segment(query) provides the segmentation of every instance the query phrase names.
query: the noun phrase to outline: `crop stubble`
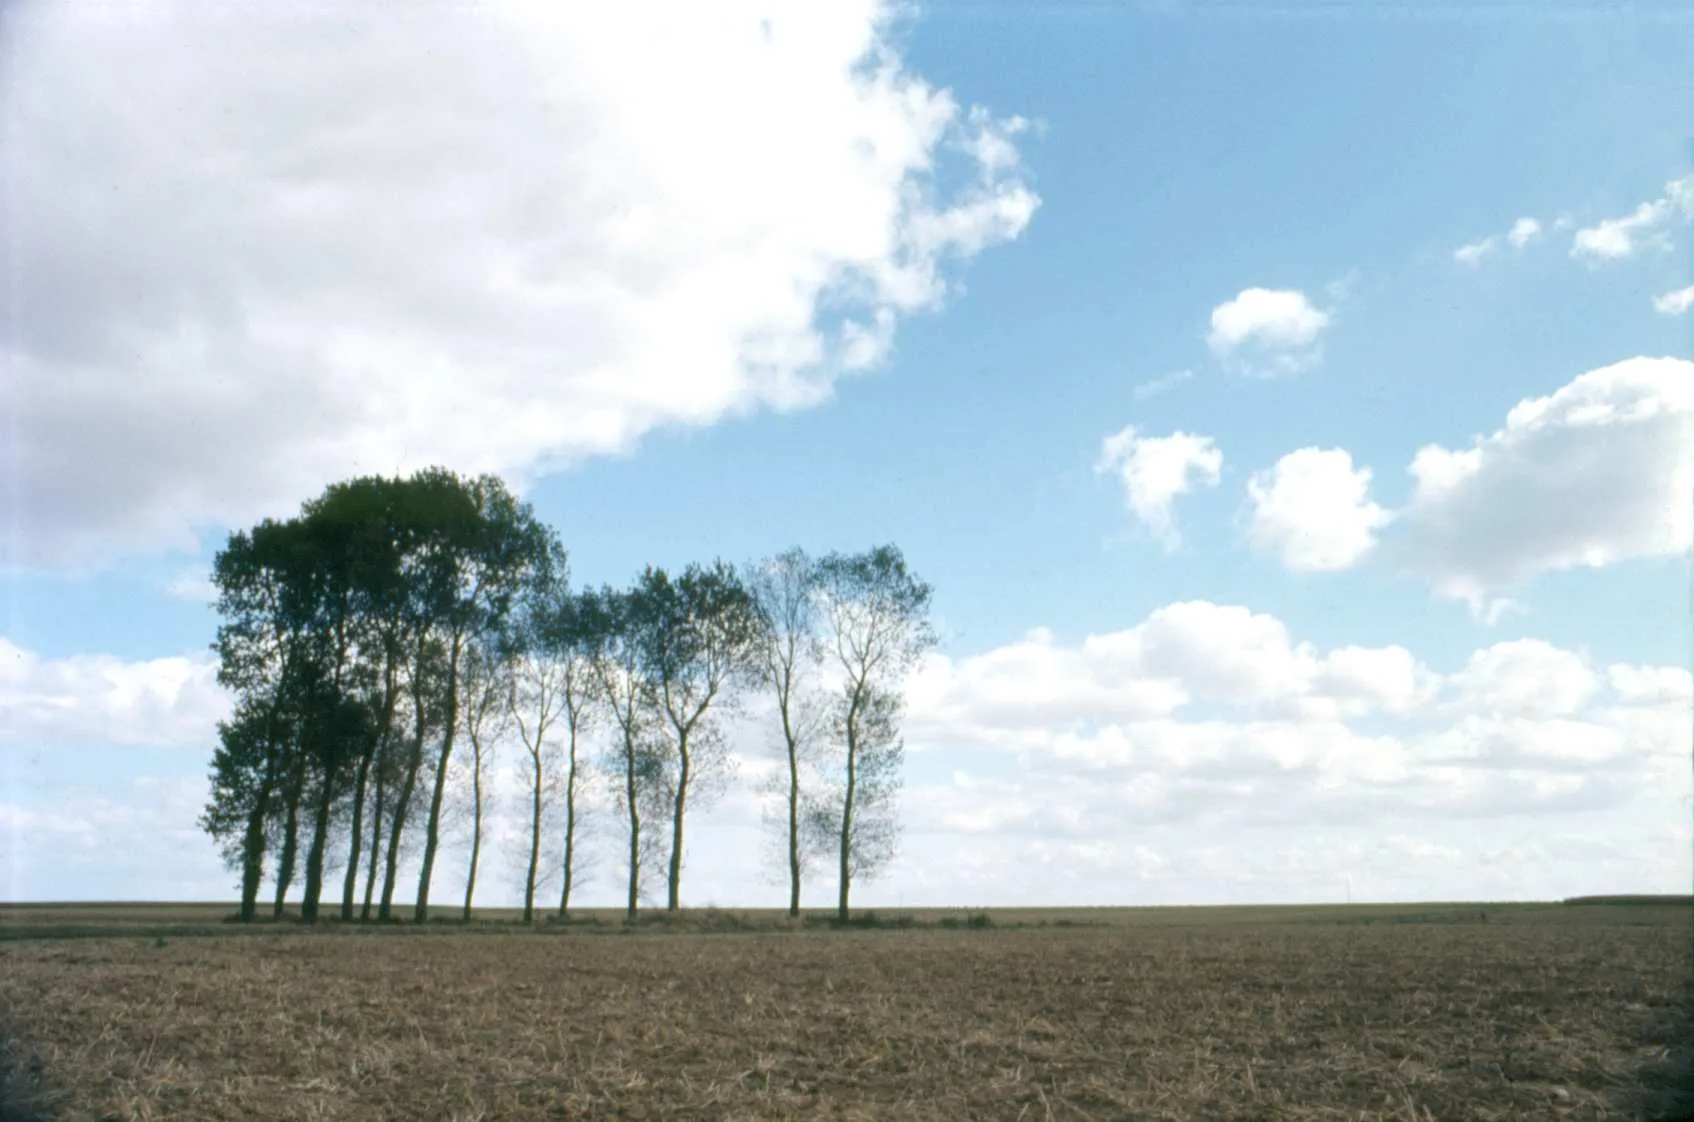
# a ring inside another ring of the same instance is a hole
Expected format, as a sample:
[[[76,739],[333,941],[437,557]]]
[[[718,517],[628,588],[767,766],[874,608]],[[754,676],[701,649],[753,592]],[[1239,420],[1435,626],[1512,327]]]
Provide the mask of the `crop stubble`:
[[[1580,1119],[1656,1117],[1671,1109],[1681,1081],[1678,1027],[1691,963],[1687,921],[1634,926],[1356,925],[590,936],[529,934],[363,937],[342,933],[27,942],[0,949],[0,992],[16,1065],[35,1065],[51,1097],[42,1117],[170,1119],[1019,1119]]]

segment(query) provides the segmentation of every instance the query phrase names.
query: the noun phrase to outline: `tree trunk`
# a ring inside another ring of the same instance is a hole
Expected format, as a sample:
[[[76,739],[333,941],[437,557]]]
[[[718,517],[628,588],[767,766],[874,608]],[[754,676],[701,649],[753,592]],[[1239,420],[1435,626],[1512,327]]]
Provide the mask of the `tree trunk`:
[[[640,867],[640,815],[637,797],[637,773],[636,746],[626,731],[626,797],[628,801],[629,829],[629,872],[626,919],[632,923],[636,920],[638,912],[638,898]]]
[[[335,794],[332,774],[326,769],[316,807],[312,841],[308,849],[306,873],[301,916],[304,923],[316,924],[322,890],[331,810]]]
[[[422,760],[422,746],[425,733],[425,719],[421,701],[416,704],[416,729],[406,770],[393,810],[384,882],[378,916],[380,922],[392,920],[392,902],[396,884],[401,841]]]
[[[540,850],[543,772],[541,751],[542,745],[540,730],[538,727],[535,747],[531,747],[532,763],[532,819],[531,842],[523,912],[523,922],[528,925],[534,921],[534,902]]]
[[[414,923],[427,922],[431,878],[439,842],[441,816],[448,770],[454,744],[458,713],[457,678],[460,643],[455,637],[449,659],[447,685],[447,709],[442,749],[436,771],[432,801],[426,827],[425,844],[414,913]]]
[[[799,804],[798,743],[792,727],[788,697],[784,695],[781,704],[784,733],[787,749],[789,773],[788,808],[788,858],[790,877],[790,894],[788,916],[797,919],[800,913],[802,875],[799,830]]]
[[[372,791],[372,836],[368,860],[368,868],[360,916],[361,923],[371,920],[374,889],[379,865],[381,861],[383,832],[383,818],[385,799],[385,775],[386,759],[379,758]]]
[[[479,860],[483,815],[482,776],[482,750],[480,746],[472,744],[476,758],[473,773],[473,825],[471,850],[462,918],[466,924],[471,920],[474,894]]]
[[[856,697],[847,724],[847,768],[840,839],[839,868],[838,922],[845,924],[850,920],[849,902],[851,879],[851,851],[853,816],[855,808],[857,731],[856,726],[858,702]]]
[[[687,742],[687,733],[679,736],[679,767],[678,782],[673,804],[673,833],[668,875],[668,891],[667,910],[674,913],[680,910],[680,882],[683,860],[684,823],[691,764]]]
[[[340,917],[343,922],[351,922],[353,916],[361,852],[363,825],[363,812],[367,794],[367,787],[375,751],[375,746],[361,757],[355,779],[353,798],[350,847],[343,887]]]
[[[279,918],[283,915],[286,893],[291,884],[295,869],[298,840],[298,810],[303,794],[304,769],[303,760],[295,767],[287,796],[283,846],[278,865],[276,890],[273,908],[273,918]]]
[[[249,923],[256,919],[258,893],[261,885],[266,844],[265,827],[276,785],[276,771],[281,751],[276,741],[276,705],[272,704],[267,718],[266,755],[259,788],[255,793],[243,841],[243,870],[242,893],[239,915],[240,922]]]
[[[570,897],[573,885],[574,861],[574,837],[576,824],[575,807],[575,797],[578,775],[576,717],[574,710],[570,716],[570,727],[568,735],[567,770],[565,797],[564,845],[561,895],[558,915],[562,921],[568,917]]]
[[[271,784],[268,775],[256,796],[254,805],[249,815],[243,846],[243,871],[242,894],[239,917],[242,923],[251,922],[256,918],[256,902],[262,878],[265,847],[264,824],[268,814],[271,797]]]

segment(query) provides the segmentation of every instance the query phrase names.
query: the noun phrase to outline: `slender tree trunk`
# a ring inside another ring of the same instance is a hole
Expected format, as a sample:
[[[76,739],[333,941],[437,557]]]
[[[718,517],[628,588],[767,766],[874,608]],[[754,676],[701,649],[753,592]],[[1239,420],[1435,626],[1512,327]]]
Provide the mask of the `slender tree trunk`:
[[[850,918],[849,903],[851,880],[851,855],[853,816],[855,811],[857,730],[856,725],[858,702],[856,697],[847,724],[846,780],[840,837],[839,868],[838,922],[845,924]]]
[[[323,885],[325,860],[327,851],[330,814],[335,796],[333,776],[327,766],[315,810],[312,840],[308,850],[304,891],[301,916],[303,923],[316,924]]]
[[[260,785],[249,813],[243,844],[243,878],[239,920],[244,923],[251,923],[257,915],[257,897],[261,886],[266,845],[265,828],[276,786],[276,768],[281,753],[276,736],[276,705],[273,703],[267,719],[266,754]]]
[[[385,777],[386,759],[379,757],[372,792],[372,836],[368,859],[368,868],[360,916],[360,922],[368,922],[372,917],[373,894],[382,853],[383,827],[383,818],[385,802]]]
[[[799,829],[800,790],[798,760],[798,741],[792,726],[788,692],[786,688],[780,703],[787,752],[789,773],[788,804],[788,858],[790,877],[790,894],[788,914],[791,918],[798,918],[800,911],[802,874]]]
[[[397,679],[399,653],[391,648],[385,656],[383,717],[370,753],[373,789],[372,808],[372,838],[360,922],[370,920],[374,886],[380,857],[383,826],[384,803],[392,731],[399,698]],[[349,885],[353,884],[356,877],[356,862],[349,862]],[[356,840],[360,834],[356,815],[354,834]],[[355,855],[359,843],[355,840]]]
[[[421,700],[416,707],[417,726],[411,747],[411,753],[392,814],[384,882],[378,916],[379,921],[386,922],[393,918],[392,902],[396,884],[401,841],[422,760],[422,747],[425,731],[425,721]]]
[[[431,880],[440,837],[440,818],[444,801],[446,783],[455,737],[458,716],[457,673],[460,647],[459,640],[455,637],[449,659],[447,686],[447,708],[444,737],[439,761],[437,766],[432,800],[426,827],[425,843],[413,922],[422,923],[427,922]]]
[[[340,916],[342,922],[350,922],[353,918],[361,853],[364,807],[367,795],[367,787],[376,749],[374,745],[360,759],[355,779],[352,805],[351,838],[343,889]]]
[[[262,879],[265,848],[264,825],[271,799],[271,784],[268,774],[255,799],[254,806],[250,812],[243,844],[243,872],[242,895],[239,916],[242,923],[252,922],[256,917],[256,902]]]
[[[473,749],[475,756],[473,775],[473,825],[471,850],[462,917],[463,921],[467,923],[471,920],[474,894],[479,860],[483,817],[482,776],[483,754],[481,746],[473,741]]]
[[[534,902],[539,863],[542,817],[542,788],[543,776],[541,735],[538,727],[535,745],[531,748],[532,762],[532,807],[531,842],[522,922],[528,924],[534,921]]]
[[[287,890],[291,885],[295,870],[298,842],[298,814],[300,801],[303,797],[304,765],[303,760],[296,765],[287,796],[283,846],[278,865],[276,890],[273,908],[273,918],[282,918]]]
[[[573,882],[574,866],[574,837],[576,830],[575,799],[578,775],[576,716],[574,710],[570,715],[570,725],[567,744],[567,772],[564,803],[564,845],[561,895],[558,915],[561,920],[567,918]]]
[[[629,829],[629,871],[626,919],[632,923],[637,919],[640,870],[640,813],[637,798],[637,771],[636,746],[631,736],[626,731],[626,797],[628,801]]]
[[[667,911],[675,913],[680,909],[680,880],[683,862],[684,825],[687,795],[691,776],[691,760],[689,752],[687,734],[683,732],[678,741],[679,759],[678,781],[673,802],[673,833],[668,875],[668,888]]]

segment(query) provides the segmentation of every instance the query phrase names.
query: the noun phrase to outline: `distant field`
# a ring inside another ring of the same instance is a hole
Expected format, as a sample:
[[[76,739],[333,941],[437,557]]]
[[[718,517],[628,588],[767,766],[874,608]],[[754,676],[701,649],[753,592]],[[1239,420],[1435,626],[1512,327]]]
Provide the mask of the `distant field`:
[[[967,911],[901,911],[913,929],[790,930],[778,912],[696,912],[630,937],[609,911],[578,927],[518,929],[512,911],[485,911],[470,931],[451,923],[385,929],[222,924],[232,905],[0,905],[0,1078],[19,1109],[0,1118],[273,1119],[1223,1119],[1228,1120],[1669,1119],[1691,1109],[1689,983],[1694,964],[1694,907],[1680,901],[1561,905],[1439,904],[1302,908],[993,910],[986,930],[961,930]]]
[[[1509,923],[1603,925],[1671,922],[1694,906],[1694,896],[1586,897],[1564,902],[1510,903],[1465,903],[1124,907],[1025,909],[888,909],[875,914],[883,921],[928,926],[961,921],[986,912],[996,927],[1051,926],[1209,927],[1299,923],[1344,924],[1375,923]],[[236,903],[119,902],[0,903],[0,940],[153,933],[159,928],[177,928],[177,935],[230,934],[243,929],[228,922],[237,910]],[[789,927],[781,909],[686,909],[677,921],[681,926],[754,930]],[[576,909],[571,915],[578,928],[622,927],[623,909]],[[510,926],[519,923],[520,908],[478,908],[473,911],[474,926]],[[461,930],[460,908],[435,908],[431,926]],[[320,923],[324,929],[340,928],[332,907]],[[283,927],[298,923],[297,903],[290,903]],[[267,903],[256,929],[273,931]],[[655,923],[665,920],[661,911],[644,908],[643,917]],[[411,919],[411,906],[397,906],[396,913],[404,922]],[[826,920],[833,912],[810,912],[816,920]],[[543,912],[543,920],[551,924],[551,912]]]

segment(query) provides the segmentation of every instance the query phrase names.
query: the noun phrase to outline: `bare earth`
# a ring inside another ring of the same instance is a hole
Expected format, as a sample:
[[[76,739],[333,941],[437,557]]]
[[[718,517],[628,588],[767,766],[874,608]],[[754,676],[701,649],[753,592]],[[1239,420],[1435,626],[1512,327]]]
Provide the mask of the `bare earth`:
[[[19,1119],[1035,1119],[1648,1119],[1691,1113],[1688,1010],[1693,907],[1501,907],[1418,909],[1220,910],[1072,913],[1074,926],[1007,927],[1036,917],[997,913],[993,930],[712,931],[707,923],[661,932],[479,930],[195,929],[185,912],[0,909],[0,1073]],[[91,924],[128,922],[123,937],[91,937]]]

